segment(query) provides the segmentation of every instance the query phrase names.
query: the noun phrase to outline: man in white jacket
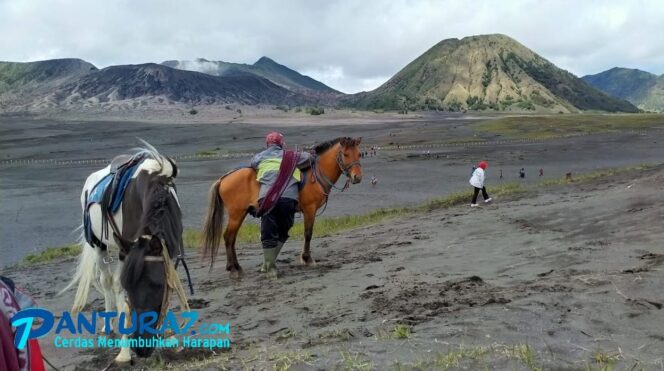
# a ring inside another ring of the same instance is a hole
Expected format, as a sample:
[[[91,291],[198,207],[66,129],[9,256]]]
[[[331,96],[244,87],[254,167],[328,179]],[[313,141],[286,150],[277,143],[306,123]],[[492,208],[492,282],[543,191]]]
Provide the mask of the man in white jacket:
[[[477,207],[477,197],[481,189],[485,204],[486,203],[489,203],[492,199],[488,194],[484,185],[485,181],[485,171],[489,164],[485,161],[481,161],[478,166],[473,173],[469,181],[469,182],[474,188],[474,192],[473,197],[471,203],[471,207]]]

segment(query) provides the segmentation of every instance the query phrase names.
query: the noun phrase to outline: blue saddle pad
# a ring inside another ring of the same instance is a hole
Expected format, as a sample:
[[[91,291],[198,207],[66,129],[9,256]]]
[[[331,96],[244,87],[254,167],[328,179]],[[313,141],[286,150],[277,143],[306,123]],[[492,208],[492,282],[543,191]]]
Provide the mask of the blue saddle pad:
[[[129,167],[122,173],[116,189],[111,198],[110,212],[114,213],[117,212],[121,204],[127,187],[140,163],[140,162]],[[114,174],[109,173],[96,184],[89,195],[87,202],[88,206],[94,203],[101,203],[104,194],[108,186],[111,182]]]
[[[118,185],[111,196],[109,210],[113,215],[118,211],[123,200],[126,189],[138,167],[142,163],[142,159],[124,169],[118,174],[114,173],[110,173],[103,177],[92,189],[86,200],[86,206],[83,219],[85,238],[87,242],[93,246],[101,246],[101,241],[93,236],[92,227],[88,210],[91,205],[101,203],[108,187],[115,176],[119,176]]]

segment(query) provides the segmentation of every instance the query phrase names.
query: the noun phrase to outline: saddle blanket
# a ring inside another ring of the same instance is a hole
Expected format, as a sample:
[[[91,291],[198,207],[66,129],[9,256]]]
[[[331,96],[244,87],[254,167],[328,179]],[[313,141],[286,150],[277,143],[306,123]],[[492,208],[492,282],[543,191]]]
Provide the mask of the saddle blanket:
[[[119,209],[122,203],[126,189],[130,182],[135,172],[142,162],[142,159],[119,169],[118,172],[112,172],[103,177],[92,189],[86,200],[86,207],[84,215],[84,229],[86,241],[93,246],[101,244],[99,240],[93,236],[92,227],[88,210],[92,204],[101,204],[106,192],[113,192],[110,196],[110,201],[108,205],[108,209],[111,214],[115,214]],[[108,189],[113,182],[116,185],[114,189]]]

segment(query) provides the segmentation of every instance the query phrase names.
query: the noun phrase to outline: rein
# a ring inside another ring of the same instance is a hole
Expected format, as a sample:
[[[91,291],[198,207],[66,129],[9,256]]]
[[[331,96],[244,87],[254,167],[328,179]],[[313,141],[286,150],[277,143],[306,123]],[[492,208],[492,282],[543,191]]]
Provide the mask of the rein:
[[[161,308],[157,323],[155,327],[158,328],[162,325],[164,319],[168,311],[171,291],[174,290],[179,299],[182,311],[191,311],[187,300],[185,291],[182,285],[174,265],[172,263],[165,241],[161,238],[162,250],[162,256],[144,256],[144,262],[159,262],[163,263],[165,272],[165,284],[164,293],[162,299]],[[130,306],[126,305],[126,312],[128,312]],[[146,238],[150,238],[153,236],[141,236]],[[125,314],[129,316],[130,312]]]

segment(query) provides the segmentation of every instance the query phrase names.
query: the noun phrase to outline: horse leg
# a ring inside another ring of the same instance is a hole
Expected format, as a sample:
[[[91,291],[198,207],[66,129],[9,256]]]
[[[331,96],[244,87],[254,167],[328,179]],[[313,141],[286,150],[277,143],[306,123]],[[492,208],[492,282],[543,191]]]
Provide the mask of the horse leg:
[[[105,308],[105,312],[112,312],[114,309],[115,297],[113,288],[114,280],[114,275],[111,268],[111,262],[104,262],[108,260],[108,251],[103,251],[98,256],[98,265],[100,273],[101,288],[103,292]],[[106,323],[101,331],[104,333],[110,333],[113,329],[113,319],[111,319],[110,328],[106,328]]]
[[[308,266],[315,266],[316,264],[315,259],[311,256],[310,247],[310,243],[312,238],[313,232],[313,228],[315,220],[316,214],[316,208],[308,208],[303,210],[304,222],[304,229],[305,241],[303,249],[300,258],[301,263]]]
[[[226,270],[229,271],[231,278],[240,278],[243,273],[242,269],[238,261],[235,246],[235,244],[238,232],[246,214],[236,215],[240,213],[235,213],[231,214],[229,211],[229,220],[224,235],[224,239],[226,251],[226,255],[227,263]]]
[[[115,358],[115,362],[119,364],[126,364],[131,362],[131,348],[127,346],[122,346],[120,352]],[[129,314],[129,309],[127,304],[123,303],[120,307],[126,314]],[[127,344],[129,339],[129,335],[122,335],[121,344]],[[127,316],[127,320],[130,321],[131,316]],[[117,313],[121,313],[120,311]]]
[[[113,289],[115,296],[115,303],[117,310],[117,314],[121,313],[125,305],[125,293],[121,283],[121,274],[124,263],[125,262],[119,261],[118,265],[115,271],[113,278]],[[118,321],[118,329],[119,327],[119,319]]]

